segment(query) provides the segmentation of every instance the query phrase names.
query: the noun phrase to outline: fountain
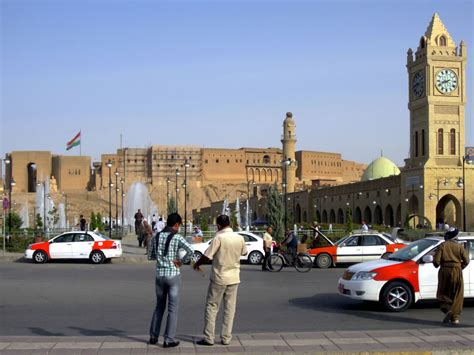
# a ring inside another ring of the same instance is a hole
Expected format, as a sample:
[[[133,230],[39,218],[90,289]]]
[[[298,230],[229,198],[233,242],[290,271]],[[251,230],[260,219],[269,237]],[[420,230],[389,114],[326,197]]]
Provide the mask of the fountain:
[[[124,218],[125,222],[134,222],[134,216],[138,209],[140,209],[144,217],[150,222],[153,214],[157,214],[157,208],[150,196],[149,192],[147,188],[143,183],[139,182],[134,182],[129,188],[126,195],[125,199]]]
[[[58,206],[59,219],[58,223],[58,227],[61,229],[66,229],[67,227],[66,220],[65,207],[64,203],[60,203]]]
[[[238,197],[236,200],[236,206],[235,210],[236,218],[238,226],[240,226],[242,225],[240,209],[240,202]]]
[[[49,178],[44,183],[40,183],[37,187],[36,194],[36,213],[40,215],[42,220],[45,225],[46,229],[51,228],[46,217],[50,216],[49,212],[50,212],[54,205],[52,199],[46,198],[50,195]],[[36,214],[35,218],[36,220]]]
[[[28,228],[29,226],[29,219],[28,206],[28,202],[26,202],[26,204],[22,206],[22,207],[20,211],[20,215],[22,222],[21,228]]]

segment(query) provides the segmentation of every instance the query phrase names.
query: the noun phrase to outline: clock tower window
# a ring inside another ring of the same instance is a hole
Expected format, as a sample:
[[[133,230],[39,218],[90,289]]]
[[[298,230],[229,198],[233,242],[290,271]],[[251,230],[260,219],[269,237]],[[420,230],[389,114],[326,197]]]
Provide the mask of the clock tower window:
[[[451,129],[450,132],[450,153],[451,155],[455,155],[456,153],[456,133],[455,129]]]
[[[418,157],[419,153],[419,142],[418,131],[416,131],[415,134],[415,157]]]
[[[422,156],[425,156],[425,130],[423,129],[421,133],[421,142]]]
[[[438,155],[443,155],[444,138],[443,135],[444,133],[442,128],[438,129]]]
[[[439,41],[439,46],[446,46],[447,43],[446,38],[445,36],[440,36]]]

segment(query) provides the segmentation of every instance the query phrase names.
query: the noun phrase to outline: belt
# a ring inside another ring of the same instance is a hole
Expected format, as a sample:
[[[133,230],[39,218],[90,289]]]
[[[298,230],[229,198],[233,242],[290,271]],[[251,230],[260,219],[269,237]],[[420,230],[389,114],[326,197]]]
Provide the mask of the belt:
[[[441,267],[453,268],[457,267],[461,268],[461,263],[453,262],[448,262],[444,263],[441,263]]]

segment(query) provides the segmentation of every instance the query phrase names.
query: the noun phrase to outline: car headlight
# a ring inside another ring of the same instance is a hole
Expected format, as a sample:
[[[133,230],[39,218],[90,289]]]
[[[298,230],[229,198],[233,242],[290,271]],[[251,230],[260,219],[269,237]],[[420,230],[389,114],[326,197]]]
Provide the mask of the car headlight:
[[[352,278],[352,280],[370,280],[374,278],[377,274],[376,272],[357,272]]]

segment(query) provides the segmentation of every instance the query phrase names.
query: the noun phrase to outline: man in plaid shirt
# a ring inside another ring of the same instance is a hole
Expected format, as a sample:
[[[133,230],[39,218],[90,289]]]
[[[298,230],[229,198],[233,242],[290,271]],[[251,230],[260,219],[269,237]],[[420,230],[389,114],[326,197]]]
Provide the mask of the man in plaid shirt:
[[[157,302],[152,319],[150,327],[150,344],[157,344],[164,312],[168,300],[168,315],[164,337],[163,348],[179,346],[179,342],[174,339],[175,338],[178,316],[179,294],[179,289],[181,281],[180,270],[181,265],[189,261],[193,251],[192,247],[187,243],[181,235],[177,234],[182,223],[182,219],[179,214],[173,213],[168,216],[167,225],[164,230],[158,233],[152,238],[148,252],[148,260],[156,260],[156,277],[155,281]],[[184,257],[180,260],[178,253],[179,248],[187,252]]]

